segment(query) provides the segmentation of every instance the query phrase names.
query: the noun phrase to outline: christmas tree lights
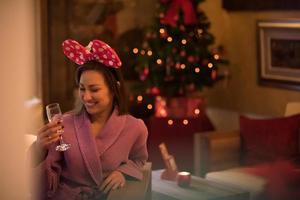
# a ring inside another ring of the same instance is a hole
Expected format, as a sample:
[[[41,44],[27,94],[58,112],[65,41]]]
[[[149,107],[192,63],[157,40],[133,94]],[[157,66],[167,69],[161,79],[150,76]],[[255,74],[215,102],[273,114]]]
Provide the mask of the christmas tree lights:
[[[141,94],[169,96],[184,96],[197,90],[201,90],[205,86],[211,86],[223,77],[218,72],[218,65],[228,63],[222,57],[222,48],[214,48],[210,47],[214,42],[214,36],[208,30],[211,25],[201,7],[201,3],[205,0],[160,0],[157,5],[158,13],[153,26],[146,30],[141,45],[133,48],[131,53],[135,55],[136,62],[135,69],[139,76],[140,81],[135,84],[135,88]]]

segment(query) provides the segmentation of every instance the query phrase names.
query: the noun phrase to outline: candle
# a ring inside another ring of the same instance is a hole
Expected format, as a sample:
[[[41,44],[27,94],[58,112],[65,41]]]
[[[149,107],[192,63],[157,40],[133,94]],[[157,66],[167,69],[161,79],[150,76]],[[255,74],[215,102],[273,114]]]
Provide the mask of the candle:
[[[191,180],[191,174],[188,172],[179,172],[177,175],[177,182],[178,186],[183,187],[189,187]]]

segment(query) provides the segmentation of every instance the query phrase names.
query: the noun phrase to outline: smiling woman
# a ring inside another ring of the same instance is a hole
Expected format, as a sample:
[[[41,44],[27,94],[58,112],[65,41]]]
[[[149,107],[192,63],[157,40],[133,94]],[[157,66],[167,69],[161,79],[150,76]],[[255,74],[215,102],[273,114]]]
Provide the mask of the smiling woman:
[[[63,115],[63,125],[51,122],[42,127],[37,135],[37,140],[30,148],[31,155],[35,158],[33,164],[37,173],[42,171],[42,176],[47,178],[38,184],[43,186],[38,191],[38,199],[69,200],[82,199],[88,199],[99,200],[106,199],[109,192],[125,186],[128,179],[138,181],[143,180],[142,168],[148,158],[147,147],[146,147],[148,131],[143,121],[132,116],[126,113],[126,108],[124,98],[124,84],[122,76],[120,72],[121,62],[118,56],[112,48],[105,43],[99,40],[92,40],[86,48],[82,46],[77,42],[71,39],[64,41],[63,46],[64,54],[72,61],[78,64],[76,80],[79,87],[78,93],[81,104],[80,108],[76,112],[72,111]],[[57,125],[64,129],[63,138],[66,143],[71,144],[72,148],[68,151],[64,153],[55,151],[58,140],[45,143],[44,140],[57,134]]]

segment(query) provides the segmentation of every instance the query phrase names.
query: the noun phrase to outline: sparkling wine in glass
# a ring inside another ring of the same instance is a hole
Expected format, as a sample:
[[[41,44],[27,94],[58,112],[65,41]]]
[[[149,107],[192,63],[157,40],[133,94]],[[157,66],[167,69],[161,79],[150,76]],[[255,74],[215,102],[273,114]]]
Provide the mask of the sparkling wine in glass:
[[[53,103],[46,106],[46,110],[48,121],[50,122],[55,120],[63,122],[62,121],[62,113],[60,107],[58,103]],[[60,143],[57,147],[56,145],[56,151],[64,151],[68,150],[71,146],[71,144],[68,144],[63,141],[63,138],[61,134],[60,137]],[[58,131],[61,133],[63,133],[63,129],[62,129]]]

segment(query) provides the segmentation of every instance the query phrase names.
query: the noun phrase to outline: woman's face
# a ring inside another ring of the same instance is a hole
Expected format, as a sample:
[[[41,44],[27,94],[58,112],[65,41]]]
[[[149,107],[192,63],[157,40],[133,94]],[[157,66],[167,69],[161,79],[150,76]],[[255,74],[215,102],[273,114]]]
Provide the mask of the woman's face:
[[[82,73],[80,78],[79,87],[79,96],[81,101],[89,114],[92,115],[110,114],[110,113],[112,109],[113,100],[113,96],[110,91],[108,86],[105,81],[104,77],[102,73],[94,70],[87,70]]]

